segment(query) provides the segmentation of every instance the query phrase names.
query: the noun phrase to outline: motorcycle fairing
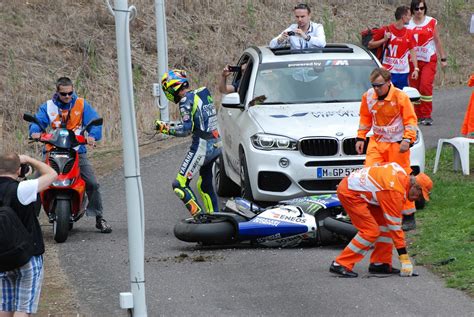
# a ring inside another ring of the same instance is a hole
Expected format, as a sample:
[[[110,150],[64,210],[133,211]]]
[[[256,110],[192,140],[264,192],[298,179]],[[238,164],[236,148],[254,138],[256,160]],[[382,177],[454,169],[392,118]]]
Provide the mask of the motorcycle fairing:
[[[315,218],[302,212],[301,208],[294,206],[277,206],[277,207],[265,210],[249,221],[239,223],[239,240],[243,241],[248,240],[256,240],[257,243],[265,245],[268,244],[278,244],[296,242],[301,242],[301,240],[315,236],[316,225]]]
[[[324,195],[318,195],[306,196],[292,199],[279,202],[286,205],[293,205],[301,207],[304,212],[314,216],[318,211],[322,209],[326,209],[340,206],[340,202],[336,194],[328,194]]]

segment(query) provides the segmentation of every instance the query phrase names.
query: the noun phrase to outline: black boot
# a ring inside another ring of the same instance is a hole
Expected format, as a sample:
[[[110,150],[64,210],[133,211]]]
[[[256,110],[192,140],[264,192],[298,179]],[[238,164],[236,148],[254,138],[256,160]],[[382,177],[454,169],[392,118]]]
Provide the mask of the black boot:
[[[358,274],[348,269],[341,265],[338,265],[334,260],[331,264],[329,271],[338,275],[345,278],[354,278],[358,277]]]

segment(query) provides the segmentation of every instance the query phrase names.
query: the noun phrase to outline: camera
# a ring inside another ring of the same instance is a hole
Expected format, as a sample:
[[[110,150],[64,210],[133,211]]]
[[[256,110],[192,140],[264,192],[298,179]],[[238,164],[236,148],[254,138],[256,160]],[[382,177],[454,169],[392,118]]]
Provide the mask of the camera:
[[[295,32],[293,31],[288,31],[287,34],[289,36],[294,36],[295,34]]]
[[[232,72],[239,72],[241,70],[240,66],[228,66],[229,71]]]
[[[19,177],[21,178],[25,178],[26,176],[30,171],[30,166],[27,164],[20,164],[20,172]]]

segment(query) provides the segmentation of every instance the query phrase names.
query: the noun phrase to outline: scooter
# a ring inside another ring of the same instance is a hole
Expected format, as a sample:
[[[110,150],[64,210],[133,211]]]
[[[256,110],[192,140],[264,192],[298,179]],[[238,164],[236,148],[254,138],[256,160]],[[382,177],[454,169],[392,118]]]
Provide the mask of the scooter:
[[[79,163],[79,155],[77,151],[79,146],[87,144],[87,140],[84,136],[84,132],[91,126],[98,126],[103,124],[103,119],[99,118],[95,119],[88,123],[78,136],[71,130],[66,129],[66,123],[62,122],[61,127],[56,129],[51,133],[47,133],[45,129],[34,115],[25,113],[22,118],[28,122],[37,124],[41,128],[42,132],[40,137],[37,141],[45,144],[46,148],[45,163],[54,169],[58,174],[57,179],[45,190],[40,194],[43,207],[48,217],[49,222],[53,224],[53,237],[56,242],[61,243],[67,240],[69,232],[73,227],[73,223],[78,221],[84,215],[87,204],[87,197],[85,194],[85,182],[81,177]]]
[[[184,219],[177,223],[174,228],[174,235],[180,240],[187,242],[195,242],[205,245],[223,245],[244,244],[267,247],[287,247],[325,245],[347,242],[356,235],[357,230],[351,223],[344,211],[336,194],[308,196],[282,201],[278,205],[266,208],[262,208],[243,198],[232,198],[227,201],[222,211],[207,215],[204,220]]]

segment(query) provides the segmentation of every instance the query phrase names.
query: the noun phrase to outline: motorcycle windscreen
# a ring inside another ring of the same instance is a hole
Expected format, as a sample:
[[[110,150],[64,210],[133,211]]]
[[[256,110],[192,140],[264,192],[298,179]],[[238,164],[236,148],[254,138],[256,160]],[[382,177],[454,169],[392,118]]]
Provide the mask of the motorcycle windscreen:
[[[48,143],[58,148],[70,149],[75,147],[79,145],[79,144],[73,131],[65,129],[56,129]]]

